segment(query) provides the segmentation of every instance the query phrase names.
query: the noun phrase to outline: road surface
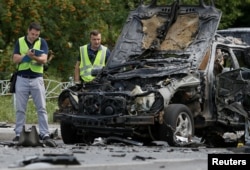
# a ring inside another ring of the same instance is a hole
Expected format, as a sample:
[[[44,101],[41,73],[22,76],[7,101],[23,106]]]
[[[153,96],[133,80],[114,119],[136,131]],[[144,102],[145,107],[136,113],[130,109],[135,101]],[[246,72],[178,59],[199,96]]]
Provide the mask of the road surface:
[[[97,139],[94,144],[90,146],[86,145],[65,145],[60,138],[60,133],[59,136],[55,136],[55,140],[57,144],[57,147],[40,146],[38,147],[26,147],[14,145],[13,144],[12,140],[14,136],[13,125],[9,127],[0,127],[0,169],[47,169],[60,170],[64,169],[71,170],[69,169],[100,170],[129,170],[161,170],[163,169],[186,170],[190,169],[195,170],[208,170],[208,154],[227,154],[244,153],[249,150],[238,148],[207,148],[203,146],[179,148],[180,147],[171,147],[166,144],[168,143],[160,142],[156,142],[154,146],[146,146],[130,145],[118,142],[116,143],[108,144],[104,143],[102,139]],[[61,131],[58,125],[50,125],[50,129],[53,134],[56,130]]]

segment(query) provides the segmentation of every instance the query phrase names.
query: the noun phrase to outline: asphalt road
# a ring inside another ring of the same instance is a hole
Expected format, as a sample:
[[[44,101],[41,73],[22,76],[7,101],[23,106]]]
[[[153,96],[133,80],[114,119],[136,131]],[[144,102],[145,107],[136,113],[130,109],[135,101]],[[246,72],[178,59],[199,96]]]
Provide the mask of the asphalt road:
[[[68,170],[73,169],[96,170],[123,170],[127,169],[134,170],[151,170],[164,169],[185,170],[189,169],[196,170],[207,170],[208,164],[208,154],[228,154],[243,153],[247,150],[239,148],[207,148],[202,146],[181,148],[177,147],[169,147],[165,142],[159,142],[154,146],[142,146],[130,145],[122,143],[113,143],[108,145],[101,139],[97,139],[94,144],[90,146],[86,145],[65,145],[60,138],[60,129],[58,125],[50,125],[50,129],[52,133],[58,130],[58,136],[55,136],[55,142],[57,143],[57,147],[40,146],[36,147],[28,147],[18,146],[12,142],[14,136],[13,125],[9,127],[0,127],[0,169],[54,169],[52,170],[61,169],[66,169]]]

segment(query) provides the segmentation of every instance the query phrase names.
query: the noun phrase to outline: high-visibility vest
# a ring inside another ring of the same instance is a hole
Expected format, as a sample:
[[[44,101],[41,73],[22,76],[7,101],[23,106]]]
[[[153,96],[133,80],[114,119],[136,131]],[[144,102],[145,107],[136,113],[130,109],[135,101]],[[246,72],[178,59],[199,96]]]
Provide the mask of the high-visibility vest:
[[[21,62],[19,65],[18,70],[25,70],[30,69],[34,72],[39,73],[43,73],[43,64],[41,64],[34,60],[32,60],[28,62]],[[28,50],[29,50],[29,48],[25,40],[25,37],[21,37],[20,39],[19,37],[19,47],[21,56],[27,55],[26,54]],[[40,50],[41,44],[41,38],[38,38],[40,39],[36,41],[33,47],[33,49],[35,49]]]
[[[106,56],[107,47],[106,47],[102,45],[101,46],[98,51],[95,59],[93,63],[93,65],[91,62],[89,58],[87,46],[89,45],[85,45],[80,47],[80,57],[81,59],[79,69],[80,67],[80,75],[82,79],[84,82],[88,82],[92,81],[95,77],[91,75],[92,68],[93,69],[101,68],[105,66],[105,62]]]

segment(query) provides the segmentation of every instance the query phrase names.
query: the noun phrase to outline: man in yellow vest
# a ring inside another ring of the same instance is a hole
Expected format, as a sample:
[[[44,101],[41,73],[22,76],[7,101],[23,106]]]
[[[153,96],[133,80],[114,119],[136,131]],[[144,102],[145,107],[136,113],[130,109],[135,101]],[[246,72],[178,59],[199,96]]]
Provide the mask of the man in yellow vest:
[[[104,67],[108,58],[110,55],[110,50],[106,47],[103,45],[101,45],[101,34],[98,30],[94,30],[90,32],[90,43],[82,46],[80,48],[80,55],[75,65],[75,67],[74,80],[76,84],[83,83],[87,83],[92,81],[95,77],[91,75],[91,73],[92,69]]]
[[[28,26],[27,35],[19,38],[16,42],[14,49],[13,56],[13,62],[18,65],[18,74],[16,84],[16,89],[15,93],[16,101],[16,119],[15,130],[16,136],[12,141],[19,141],[20,135],[24,127],[26,118],[25,117],[27,104],[30,96],[31,95],[37,110],[38,117],[39,131],[40,138],[45,141],[50,139],[50,134],[48,124],[48,118],[46,108],[45,88],[44,84],[43,75],[43,64],[47,62],[48,46],[46,40],[40,37],[39,37],[41,29],[40,24],[33,22]]]

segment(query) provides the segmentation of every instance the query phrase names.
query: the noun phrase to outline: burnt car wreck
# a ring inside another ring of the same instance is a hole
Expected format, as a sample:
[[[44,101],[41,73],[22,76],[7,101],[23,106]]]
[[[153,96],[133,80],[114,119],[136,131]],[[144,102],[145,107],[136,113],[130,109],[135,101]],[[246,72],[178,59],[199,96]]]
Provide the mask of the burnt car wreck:
[[[140,4],[135,10],[130,13],[108,61],[106,66],[100,70],[95,70],[91,73],[97,77],[93,82],[71,87],[60,94],[58,100],[59,109],[54,112],[54,120],[60,122],[62,138],[65,144],[85,143],[92,143],[96,137],[108,137],[113,136],[141,141],[145,144],[157,140],[167,141],[170,146],[182,146],[192,141],[193,136],[199,136],[205,144],[215,147],[222,146],[218,141],[224,141],[223,134],[232,133],[237,136],[236,146],[238,140],[245,140],[245,136],[248,136],[248,127],[250,104],[249,88],[250,78],[249,48],[248,44],[234,42],[216,33],[222,13],[215,7],[213,1],[208,5],[201,0],[195,5],[184,5],[178,0],[169,5],[158,5],[156,0],[154,0],[148,5]]]

